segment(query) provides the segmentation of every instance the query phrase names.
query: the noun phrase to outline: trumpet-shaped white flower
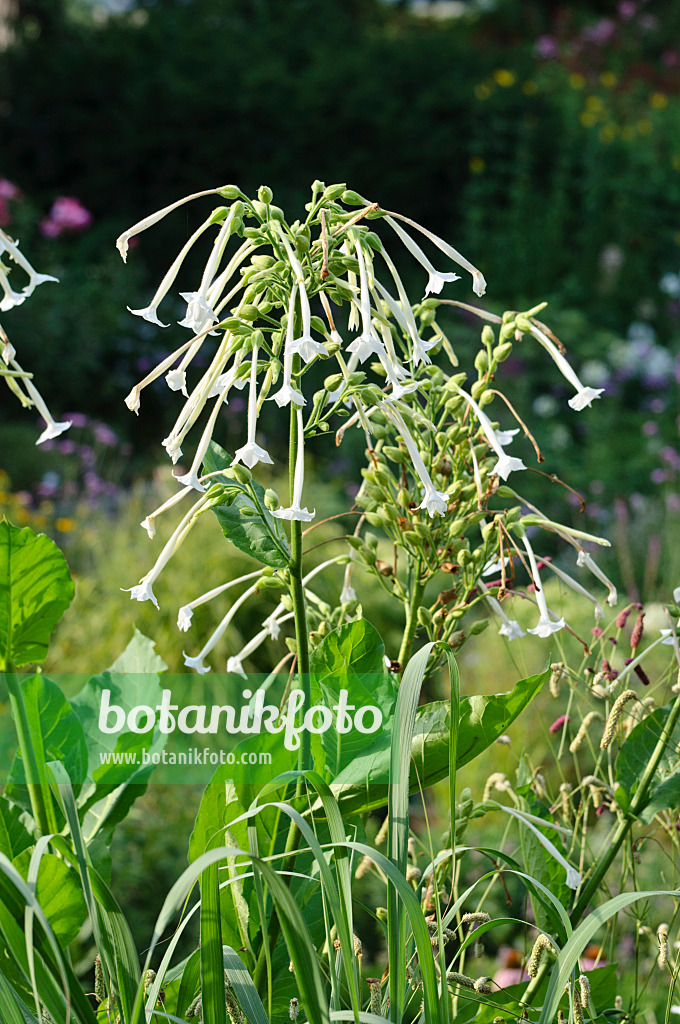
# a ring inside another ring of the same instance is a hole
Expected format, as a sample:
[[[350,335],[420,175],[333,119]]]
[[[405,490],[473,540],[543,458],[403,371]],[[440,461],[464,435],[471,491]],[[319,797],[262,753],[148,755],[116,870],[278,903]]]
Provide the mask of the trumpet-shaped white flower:
[[[28,275],[29,279],[28,283],[23,289],[23,294],[25,298],[32,294],[36,287],[43,283],[50,282],[58,282],[58,279],[50,275],[41,274],[36,271],[20,250],[17,242],[12,240],[4,231],[0,230],[0,253],[4,250],[17,265]],[[0,271],[0,277],[4,277],[4,272]]]
[[[240,657],[236,656],[230,656],[227,661],[226,672],[232,674],[238,674],[247,679],[246,673],[243,670],[243,666]]]
[[[178,483],[202,492],[206,489],[200,480],[200,471],[212,437],[219,412],[228,395],[229,389],[226,385],[220,396],[215,403],[214,407],[204,429],[190,468],[187,473],[176,477]]]
[[[162,323],[158,316],[158,307],[174,282],[181,266],[186,256],[195,243],[210,225],[212,219],[208,217],[191,236],[182,248],[163,278],[149,305],[142,309],[134,310],[128,307],[129,311],[135,315],[141,316],[148,321],[164,328],[170,325]]]
[[[440,294],[445,283],[460,280],[460,276],[455,273],[441,273],[437,271],[421,248],[400,226],[392,217],[388,216],[384,218],[391,226],[408,250],[425,269],[429,274],[426,290],[426,295],[431,293]]]
[[[482,297],[486,290],[486,282],[481,272],[456,250],[437,235],[405,216],[390,211],[390,216],[406,223],[417,230],[426,237],[446,255],[456,263],[468,271],[473,276],[473,290],[477,296]]]
[[[580,567],[585,567],[601,582],[608,588],[607,604],[611,607],[616,605],[618,598],[617,588],[596,563],[590,554],[583,549],[579,549],[577,557],[577,565]]]
[[[346,582],[343,586],[340,596],[340,604],[343,605],[349,604],[355,602],[357,598],[356,592],[350,584]]]
[[[604,617],[604,610],[598,600],[585,588],[557,565],[550,561],[544,562],[550,570],[561,579],[564,583],[581,596],[585,598],[594,605],[594,614],[597,622]]]
[[[0,301],[0,311],[5,312],[16,306],[21,305],[27,297],[26,293],[14,292],[0,262],[0,286],[3,292],[3,297]]]
[[[536,627],[530,628],[528,632],[543,638],[566,627],[565,618],[551,618],[551,614],[548,608],[534,553],[527,536],[523,533],[522,538],[530,563],[532,579],[535,587],[535,595],[540,614],[539,621]]]
[[[427,352],[437,344],[437,340],[425,341],[419,336],[415,320],[409,300],[400,277],[392,261],[386,251],[382,248],[381,253],[397,286],[401,308],[395,301],[388,291],[376,279],[375,284],[397,321],[410,338],[412,343],[411,361],[417,366],[421,362],[428,364],[431,360]]]
[[[153,591],[153,585],[160,575],[164,568],[181,545],[195,524],[197,515],[206,503],[207,499],[204,495],[197,501],[183,518],[163,548],[151,570],[140,580],[138,585],[123,590],[130,593],[133,600],[142,601],[150,600],[158,608],[158,603]]]
[[[36,445],[55,438],[61,434],[71,426],[71,421],[55,421],[40,393],[30,378],[26,376],[21,378],[31,402],[35,407],[41,417],[47,425],[36,442]],[[8,361],[11,368],[23,374],[22,368],[13,356]]]
[[[261,571],[257,570],[229,581],[226,583],[212,589],[179,609],[178,618],[178,628],[183,631],[187,631],[189,629],[194,610],[198,607],[210,601],[230,589],[243,583],[261,577]]]
[[[481,583],[485,590],[484,597],[487,602],[494,612],[501,620],[501,625],[498,631],[499,635],[503,636],[510,642],[515,639],[523,637],[525,634],[517,621],[508,617],[504,611],[499,601],[494,597],[486,592],[485,584]]]
[[[243,462],[250,470],[259,462],[273,465],[273,461],[265,449],[256,443],[257,401],[257,366],[258,348],[254,345],[252,354],[248,414],[248,438],[247,443],[236,451],[234,457],[234,463]]]
[[[307,402],[302,394],[292,387],[293,346],[295,301],[297,292],[297,284],[293,283],[288,310],[288,317],[284,344],[283,363],[283,380],[282,387],[272,398],[281,409],[292,402],[297,405],[304,406]]]
[[[359,267],[360,293],[360,309],[362,329],[361,334],[348,345],[347,351],[356,355],[361,364],[372,355],[376,354],[382,358],[387,358],[384,345],[376,335],[373,329],[370,307],[370,299],[365,259],[362,247],[358,239],[355,242],[355,251]]]
[[[180,293],[182,298],[187,302],[187,310],[184,318],[178,324],[188,328],[196,334],[211,328],[220,319],[208,302],[206,296],[199,291]]]
[[[502,430],[496,430],[495,434],[498,441],[501,446],[506,446],[510,444],[515,436],[519,433],[519,427],[514,429]]]
[[[281,624],[293,618],[295,613],[289,612],[268,625],[255,635],[243,648],[238,654],[229,658],[227,662],[227,672],[231,672],[240,674],[247,678],[246,674],[243,669],[243,663],[254,651],[258,649],[267,638],[277,639],[280,632]]]
[[[326,357],[328,354],[326,347],[320,342],[311,337],[309,334],[304,334],[292,342],[291,349],[292,354],[299,354],[304,362],[308,363],[318,356]]]
[[[291,343],[291,351],[300,355],[305,362],[309,362],[318,355],[327,357],[328,353],[324,345],[314,339],[311,334],[311,313],[304,278],[304,274],[300,263],[292,249],[283,229],[279,225],[279,236],[285,248],[296,277],[296,281],[299,292],[303,331],[302,335]]]
[[[194,199],[209,195],[219,194],[220,188],[202,191],[183,198],[161,209],[141,220],[121,234],[116,241],[116,245],[124,262],[126,262],[130,239],[157,223],[168,214],[182,205]]]
[[[526,469],[525,465],[521,459],[512,457],[505,453],[496,433],[493,428],[489,419],[472,397],[463,388],[457,387],[458,391],[470,406],[479,422],[487,441],[498,457],[498,461],[491,472],[498,475],[505,481],[511,472]]]
[[[423,500],[419,508],[426,509],[431,518],[436,515],[445,515],[448,509],[448,503],[449,494],[437,491],[426,468],[421,456],[404,420],[396,409],[387,403],[382,403],[381,408],[385,416],[397,427],[410,455],[413,466],[423,485]]]
[[[245,591],[234,603],[228,611],[201,650],[196,656],[189,656],[183,652],[185,666],[196,669],[200,673],[206,673],[211,670],[204,665],[204,660],[219,642],[239,609],[257,589],[258,584],[256,583]]]
[[[557,347],[540,328],[532,323],[530,332],[549,354],[565,378],[576,390],[577,394],[568,401],[569,406],[577,412],[591,405],[592,401],[597,398],[603,393],[604,389],[596,389],[583,385],[576,373]]]
[[[304,426],[302,413],[299,408],[296,413],[297,421],[297,450],[293,486],[293,499],[290,507],[282,507],[272,512],[273,516],[282,520],[297,521],[311,521],[315,516],[315,509],[310,513],[307,507],[301,507],[304,482]]]
[[[482,576],[486,576],[495,575],[501,572],[503,568],[508,566],[510,559],[506,556],[504,559],[492,560],[485,564],[482,570]]]

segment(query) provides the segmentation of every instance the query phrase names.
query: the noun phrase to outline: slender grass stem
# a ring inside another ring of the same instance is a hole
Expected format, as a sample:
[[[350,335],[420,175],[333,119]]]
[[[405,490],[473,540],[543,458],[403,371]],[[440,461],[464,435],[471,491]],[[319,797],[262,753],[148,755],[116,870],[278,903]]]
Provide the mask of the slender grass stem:
[[[6,676],[11,709],[15,724],[20,749],[24,766],[26,784],[29,795],[33,817],[42,835],[57,831],[53,808],[46,794],[46,780],[41,779],[36,753],[33,743],[21,684],[14,667],[10,663]]]

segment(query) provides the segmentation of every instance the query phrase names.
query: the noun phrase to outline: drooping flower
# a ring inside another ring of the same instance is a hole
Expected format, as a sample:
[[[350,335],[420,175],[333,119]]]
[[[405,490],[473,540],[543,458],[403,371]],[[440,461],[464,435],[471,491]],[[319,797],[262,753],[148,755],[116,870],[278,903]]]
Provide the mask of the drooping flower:
[[[383,248],[381,253],[397,286],[401,308],[386,289],[376,278],[375,284],[387,303],[396,320],[411,339],[412,345],[411,360],[416,367],[421,362],[428,364],[432,361],[427,352],[437,344],[437,340],[427,341],[420,338],[411,306],[403,284],[394,264],[388,254]]]
[[[65,431],[72,425],[72,421],[55,421],[39,391],[33,383],[29,376],[22,376],[21,379],[31,402],[47,425],[36,441],[36,446],[57,437]],[[21,374],[25,373],[13,356],[6,360],[11,368]]]
[[[486,290],[486,283],[482,274],[464,257],[451,246],[438,236],[411,219],[403,215],[389,211],[390,216],[399,220],[418,230],[451,259],[470,273],[473,278],[473,290],[477,296],[482,297]]]
[[[249,588],[235,601],[205,644],[197,656],[189,656],[183,652],[185,666],[196,669],[201,674],[209,672],[209,667],[205,666],[204,660],[219,642],[239,609],[256,591],[258,587],[258,582]]]
[[[228,395],[229,388],[226,384],[216,402],[204,429],[190,468],[187,473],[175,477],[178,483],[202,492],[206,489],[199,479],[200,471],[212,437],[219,412]]]
[[[120,235],[116,241],[116,245],[124,262],[126,262],[130,239],[157,223],[168,214],[182,205],[194,199],[209,195],[220,194],[221,188],[213,188],[189,195],[147,216]]]
[[[306,364],[317,356],[327,356],[328,352],[323,344],[315,340],[311,334],[311,313],[302,268],[283,230],[279,229],[279,236],[286,251],[295,274],[299,293],[302,321],[302,335],[298,338],[293,340],[290,345],[291,354],[299,354]]]
[[[292,503],[290,507],[282,507],[272,512],[273,516],[282,520],[297,521],[311,521],[315,516],[315,509],[310,513],[307,507],[301,507],[304,482],[304,426],[302,413],[299,408],[296,413],[297,421],[297,451],[294,475]]]
[[[445,283],[460,280],[460,276],[455,273],[441,273],[437,271],[418,244],[400,226],[391,216],[385,216],[385,220],[393,229],[409,251],[429,274],[426,290],[426,295],[431,293],[440,294]]]
[[[362,328],[362,333],[347,346],[347,351],[356,354],[358,360],[362,363],[372,355],[385,356],[384,346],[373,330],[370,308],[370,302],[365,259],[362,247],[358,239],[355,242],[355,250],[359,267],[360,289],[360,308]]]
[[[265,449],[256,443],[257,403],[257,367],[258,347],[254,344],[252,353],[248,415],[248,438],[245,445],[235,451],[233,463],[243,462],[250,470],[259,462],[273,465],[273,461]]]
[[[584,587],[558,566],[551,561],[544,561],[544,564],[568,586],[575,592],[589,601],[594,605],[595,620],[601,620],[604,616],[604,611],[599,601]]]
[[[565,618],[552,617],[547,605],[534,553],[526,533],[522,532],[522,540],[529,559],[532,579],[535,587],[536,602],[540,613],[539,622],[535,627],[528,629],[528,632],[544,638],[566,627]]]
[[[448,509],[449,493],[439,492],[435,487],[419,452],[416,444],[404,420],[394,406],[383,403],[381,407],[384,414],[397,428],[405,444],[411,458],[413,466],[423,486],[423,500],[420,505],[419,509],[426,509],[431,518],[436,514],[441,516],[445,515]]]
[[[303,395],[292,386],[294,323],[295,304],[297,291],[297,283],[293,283],[288,310],[288,317],[284,344],[283,363],[283,381],[280,389],[272,398],[281,409],[291,403],[303,406],[307,403]]]
[[[596,389],[583,385],[575,372],[556,346],[540,328],[532,323],[530,328],[530,332],[550,355],[567,381],[575,388],[577,394],[568,401],[569,406],[577,412],[591,405],[592,401],[603,393],[604,389]]]
[[[607,604],[611,607],[617,604],[618,596],[617,589],[613,583],[599,567],[590,554],[583,549],[579,549],[577,557],[577,565],[580,567],[585,567],[601,582],[608,588]]]
[[[4,249],[10,257],[28,276],[29,280],[22,290],[24,297],[30,296],[38,285],[48,282],[58,282],[58,279],[50,275],[41,274],[36,271],[19,249],[18,244],[11,239],[4,231],[0,230],[0,255]],[[0,277],[4,277],[5,273],[0,262]]]
[[[494,612],[501,620],[501,625],[498,631],[499,635],[503,636],[510,642],[515,639],[523,637],[525,634],[517,621],[509,618],[504,611],[500,603],[496,598],[485,592],[484,597]]]
[[[220,595],[233,587],[261,576],[261,570],[257,570],[229,581],[226,583],[214,588],[180,608],[178,614],[178,628],[182,631],[186,631],[189,629],[194,610],[198,607]]]
[[[458,385],[456,389],[469,404],[479,422],[487,441],[498,457],[498,460],[491,472],[506,480],[511,472],[526,469],[525,465],[521,459],[509,456],[503,449],[502,445],[498,438],[497,434],[494,430],[489,419],[472,397]]]

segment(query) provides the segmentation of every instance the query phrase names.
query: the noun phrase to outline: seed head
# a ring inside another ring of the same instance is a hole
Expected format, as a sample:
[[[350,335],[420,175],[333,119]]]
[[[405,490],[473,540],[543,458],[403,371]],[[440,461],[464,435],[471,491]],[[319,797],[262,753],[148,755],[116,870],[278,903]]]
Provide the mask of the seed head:
[[[602,739],[599,747],[603,750],[608,748],[614,737],[618,721],[625,705],[628,701],[637,700],[637,694],[631,690],[626,690],[616,699],[606,723]]]
[[[534,978],[538,975],[538,971],[546,951],[550,952],[557,956],[557,951],[548,936],[541,932],[537,938],[532,949],[526,968],[528,974],[530,978]]]
[[[602,715],[595,711],[591,711],[584,717],[576,735],[572,741],[569,748],[570,752],[575,753],[581,748],[586,737],[588,729],[593,722],[597,720],[602,721]]]

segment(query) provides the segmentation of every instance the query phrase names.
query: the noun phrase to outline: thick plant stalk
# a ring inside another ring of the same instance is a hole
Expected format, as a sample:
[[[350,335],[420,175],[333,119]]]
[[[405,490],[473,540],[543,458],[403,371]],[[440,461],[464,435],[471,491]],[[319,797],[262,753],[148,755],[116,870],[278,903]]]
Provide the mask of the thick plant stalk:
[[[290,564],[291,586],[291,596],[293,605],[297,652],[297,669],[300,688],[304,694],[305,699],[303,707],[306,711],[311,701],[311,687],[309,675],[309,645],[303,577],[302,524],[300,520],[292,519],[291,524],[291,560]],[[291,402],[290,421],[289,462],[290,496],[291,506],[294,502],[294,478],[299,441],[298,430],[297,407]],[[304,729],[301,735],[301,744],[299,765],[302,771],[311,768],[311,757],[310,734]],[[299,356],[294,356],[295,361],[299,362]]]
[[[398,659],[403,671],[411,655],[411,651],[417,627],[417,615],[423,599],[425,588],[425,582],[420,579],[420,561],[415,567],[415,582],[408,609],[405,629],[399,654]]]
[[[23,761],[26,781],[33,817],[42,835],[57,831],[53,810],[45,795],[45,788],[42,783],[36,755],[32,740],[21,684],[13,665],[9,664],[6,676],[11,709],[15,724],[20,749]]]

